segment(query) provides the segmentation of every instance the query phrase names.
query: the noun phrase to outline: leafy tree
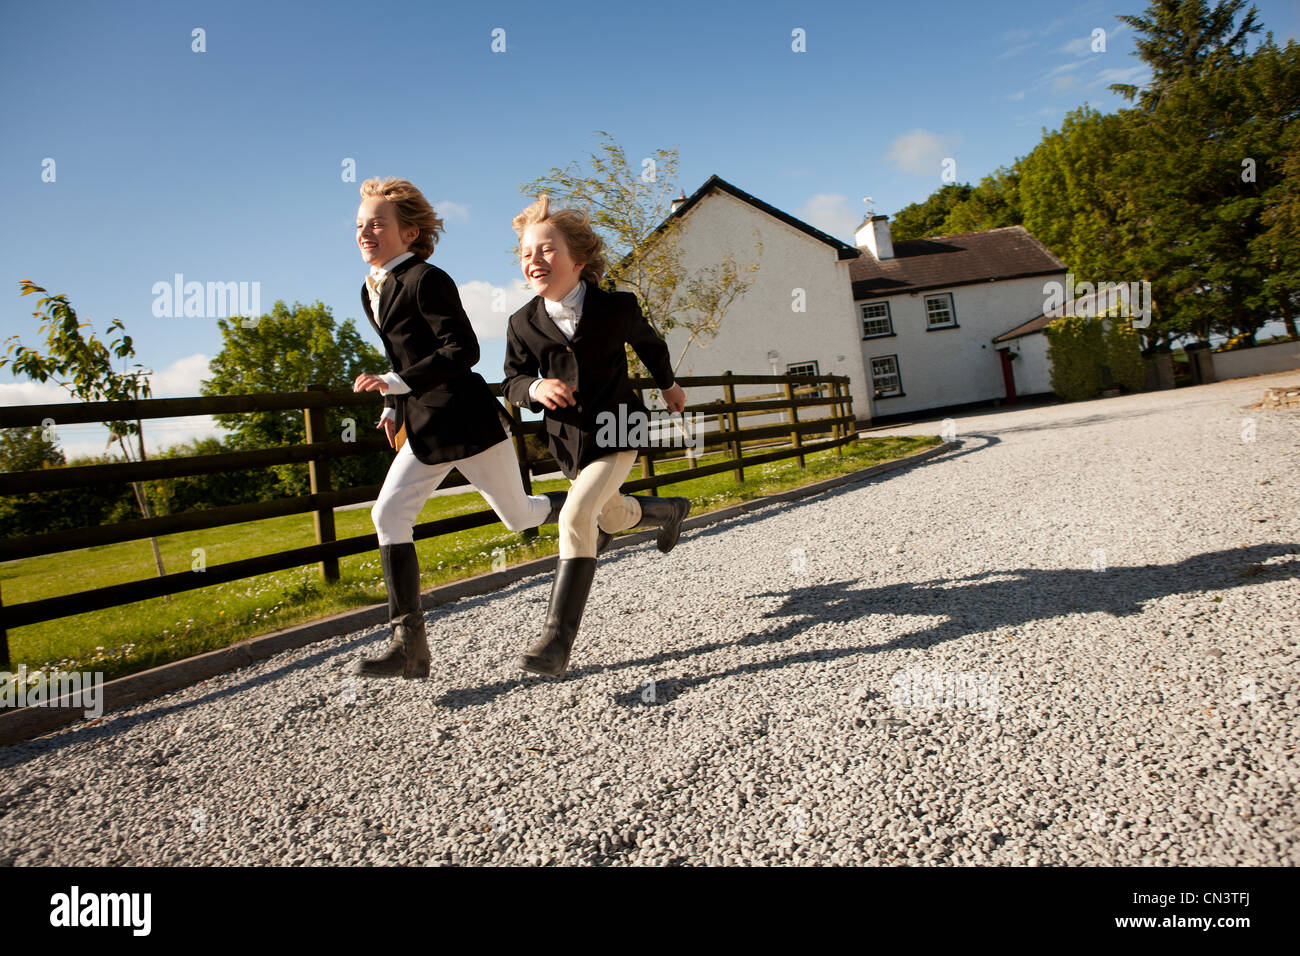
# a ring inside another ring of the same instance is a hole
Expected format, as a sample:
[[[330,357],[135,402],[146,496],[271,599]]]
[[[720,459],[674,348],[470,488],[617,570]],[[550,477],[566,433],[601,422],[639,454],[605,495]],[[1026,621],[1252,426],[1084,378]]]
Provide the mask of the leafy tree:
[[[1260,231],[1251,238],[1248,253],[1262,275],[1257,294],[1251,296],[1246,304],[1263,310],[1267,315],[1280,317],[1292,339],[1300,337],[1295,317],[1300,310],[1300,121],[1300,46],[1291,40],[1284,49],[1278,47],[1269,39],[1251,56],[1248,87],[1256,127],[1248,132],[1251,149],[1265,151],[1258,157],[1252,156],[1261,190]]]
[[[895,242],[941,235],[945,234],[945,224],[954,209],[967,200],[973,191],[973,186],[967,184],[945,184],[920,203],[913,203],[897,211],[890,224],[891,237]]]
[[[201,395],[220,395],[304,391],[316,383],[332,389],[347,389],[361,372],[381,372],[387,369],[387,358],[362,339],[351,319],[336,323],[328,307],[319,301],[310,306],[297,303],[291,308],[277,300],[269,314],[250,324],[239,318],[218,320],[224,346],[208,366],[212,375],[201,383]],[[219,424],[229,431],[227,446],[240,451],[305,442],[305,422],[301,409],[214,416]],[[389,461],[381,451],[371,455],[351,456],[331,462],[332,484],[338,488],[381,482]],[[309,493],[307,465],[281,465],[263,473],[254,491],[260,499]],[[326,434],[340,439],[345,433],[345,419],[353,419],[352,431],[358,439],[378,434],[373,427],[378,410],[361,407],[325,410]]]
[[[1135,29],[1137,55],[1152,68],[1152,82],[1144,91],[1131,84],[1112,84],[1109,88],[1132,102],[1136,96],[1140,108],[1149,111],[1158,107],[1169,87],[1178,81],[1204,77],[1227,63],[1239,60],[1243,56],[1247,37],[1260,30],[1256,9],[1253,5],[1239,24],[1234,25],[1237,15],[1245,4],[1245,0],[1218,0],[1211,9],[1204,0],[1152,0],[1142,16],[1122,15],[1118,18]]]
[[[671,216],[671,203],[678,191],[676,150],[660,149],[647,158],[653,162],[653,175],[646,166],[633,171],[623,150],[607,132],[596,133],[603,140],[598,154],[588,154],[585,162],[575,162],[562,169],[556,168],[520,188],[523,195],[532,199],[545,192],[558,206],[574,206],[589,211],[593,226],[605,243],[607,263],[605,285],[635,292],[648,321],[663,336],[676,327],[687,331],[687,339],[673,366],[679,365],[692,344],[705,344],[715,336],[729,307],[751,287],[763,246],[756,240],[755,262],[741,262],[734,252],[721,256],[715,264],[687,272],[679,242],[683,220]],[[646,374],[637,356],[629,348],[628,355],[634,374]]]
[[[14,472],[61,466],[65,463],[65,456],[56,441],[45,438],[43,428],[33,427],[29,428],[9,428],[0,430],[0,472]]]
[[[982,178],[979,185],[972,189],[965,200],[953,206],[941,227],[943,234],[949,235],[967,233],[1023,224],[1023,213],[1019,196],[1020,164],[1019,159],[1010,167],[1001,167],[993,173]]]
[[[121,333],[107,346],[97,339],[92,330],[87,337],[82,330],[90,328],[90,323],[81,322],[65,296],[61,294],[42,297],[34,316],[41,320],[40,333],[47,339],[45,352],[23,346],[16,335],[6,340],[8,358],[0,359],[0,369],[10,365],[14,372],[42,382],[53,379],[82,402],[127,401],[150,397],[148,378],[138,372],[118,372],[112,366],[112,359],[134,359],[133,343],[120,319],[113,319],[107,331]],[[125,437],[132,435],[137,437],[139,458],[144,459],[143,434],[139,422],[114,421],[105,423],[128,461],[133,453]],[[139,482],[133,484],[141,514],[150,517],[148,498]],[[20,282],[21,295],[47,292],[27,279]],[[157,542],[155,537],[151,541],[158,575],[165,573]]]
[[[107,331],[121,334],[107,346],[95,337],[93,330],[87,337],[82,330],[90,328],[90,322],[82,323],[65,296],[60,294],[42,297],[33,315],[41,321],[40,332],[47,339],[45,352],[23,346],[16,334],[6,340],[7,358],[0,358],[0,369],[10,366],[14,372],[40,382],[54,380],[82,402],[125,401],[150,397],[149,380],[138,374],[113,370],[112,359],[134,359],[133,342],[120,319],[113,319]],[[117,435],[139,434],[138,423],[115,421],[104,423]],[[20,284],[22,296],[48,291],[23,279]],[[123,444],[124,453],[129,454],[127,446]]]
[[[1204,341],[1212,332],[1227,335],[1246,332],[1249,340],[1271,314],[1295,302],[1296,240],[1284,227],[1288,194],[1295,188],[1285,181],[1287,153],[1295,143],[1295,123],[1300,114],[1300,49],[1292,42],[1282,51],[1270,39],[1250,57],[1217,56],[1213,72],[1176,76],[1163,82],[1157,106],[1136,113],[1136,155],[1142,158],[1143,175],[1133,181],[1132,202],[1142,247],[1156,257],[1165,295],[1176,302],[1177,326],[1196,333]]]

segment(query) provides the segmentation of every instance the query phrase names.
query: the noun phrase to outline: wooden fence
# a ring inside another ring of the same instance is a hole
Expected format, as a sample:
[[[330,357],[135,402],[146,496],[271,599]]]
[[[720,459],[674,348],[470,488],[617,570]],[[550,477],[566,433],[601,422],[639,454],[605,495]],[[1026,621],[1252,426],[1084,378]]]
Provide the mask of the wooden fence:
[[[308,512],[313,515],[317,544],[140,580],[5,606],[0,595],[0,667],[9,667],[8,629],[316,563],[325,581],[338,580],[340,557],[377,549],[375,533],[336,540],[333,509],[376,499],[380,484],[333,489],[329,462],[344,457],[388,452],[387,440],[378,436],[349,441],[333,440],[325,433],[325,409],[369,406],[377,417],[382,398],[378,393],[314,388],[306,392],[0,407],[0,428],[35,427],[51,419],[61,425],[290,410],[302,410],[305,420],[305,443],[248,451],[0,473],[0,495],[17,495],[104,484],[139,482],[301,463],[308,466],[310,494],[0,540],[0,562]],[[729,471],[742,482],[745,468],[797,456],[801,468],[808,450],[838,449],[856,436],[847,376],[732,375],[679,378],[683,388],[721,387],[722,399],[687,406],[684,413],[703,416],[706,427],[698,454],[723,451],[727,460],[665,473],[655,473],[655,461],[683,455],[681,446],[649,448],[640,457],[643,477],[623,484],[624,494],[648,490],[653,496],[665,485]],[[518,409],[507,405],[524,487],[531,494],[531,477],[559,471],[552,457],[530,458],[525,435],[545,436],[541,420],[523,422]],[[417,524],[413,533],[416,540],[488,525],[500,520],[491,509]],[[781,423],[741,428],[742,415],[783,415]],[[780,392],[738,399],[737,386],[779,386]],[[778,442],[789,446],[745,455],[745,447]],[[457,472],[444,479],[442,488],[468,484]],[[643,392],[654,385],[650,379],[632,379],[633,386]],[[800,417],[803,410],[827,412],[819,417]],[[493,394],[501,396],[501,384],[490,384]],[[821,435],[829,437],[809,445],[809,439]]]

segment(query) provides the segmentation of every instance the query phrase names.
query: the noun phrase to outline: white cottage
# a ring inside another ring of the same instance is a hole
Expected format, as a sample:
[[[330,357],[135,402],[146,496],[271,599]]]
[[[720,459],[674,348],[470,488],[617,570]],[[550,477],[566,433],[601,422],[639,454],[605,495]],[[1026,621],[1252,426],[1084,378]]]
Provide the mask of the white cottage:
[[[854,304],[860,328],[863,365],[870,379],[875,417],[976,404],[1051,392],[1044,335],[1013,337],[1001,342],[1008,329],[1044,312],[1045,283],[1065,280],[1065,265],[1021,226],[892,243],[887,216],[870,216],[857,229],[854,242],[865,253],[850,266]]]
[[[665,336],[680,376],[755,373],[848,375],[855,416],[861,426],[879,417],[1049,392],[1044,337],[1031,335],[999,347],[994,338],[1044,311],[1044,281],[1065,278],[1065,266],[1021,227],[893,244],[886,216],[869,216],[856,231],[853,247],[714,176],[674,207],[671,216],[682,220],[678,241],[687,269],[711,267],[731,253],[740,265],[754,261],[758,242],[763,247],[752,287],[730,307],[715,339],[687,346],[688,332],[674,328]]]
[[[833,374],[850,376],[854,412],[859,419],[869,418],[870,409],[856,329],[846,318],[853,310],[849,264],[861,252],[741,190],[714,175],[688,198],[675,203],[672,216],[682,218],[678,241],[687,270],[717,265],[726,255],[734,255],[739,266],[758,261],[759,267],[748,291],[731,305],[715,338],[688,346],[689,333],[680,329],[669,330],[666,340],[680,376],[719,375],[729,370],[739,374]]]

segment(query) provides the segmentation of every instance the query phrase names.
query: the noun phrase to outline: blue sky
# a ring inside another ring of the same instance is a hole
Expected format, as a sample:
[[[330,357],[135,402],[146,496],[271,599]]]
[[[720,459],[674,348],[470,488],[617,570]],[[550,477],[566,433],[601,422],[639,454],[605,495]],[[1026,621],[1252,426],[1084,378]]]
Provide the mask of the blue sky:
[[[214,318],[154,317],[154,284],[182,273],[186,281],[259,282],[262,304],[322,301],[379,345],[361,312],[358,292],[365,270],[352,235],[360,179],[376,175],[409,177],[439,207],[448,228],[431,260],[455,278],[484,346],[478,370],[491,382],[501,379],[504,315],[489,310],[492,289],[505,289],[512,306],[528,299],[512,257],[510,219],[525,203],[519,185],[597,149],[596,130],[611,132],[633,162],[662,146],[680,151],[679,185],[689,194],[712,173],[848,241],[870,195],[875,211],[890,214],[939,187],[941,158],[955,158],[958,181],[973,181],[1027,152],[1072,109],[1085,102],[1106,112],[1123,105],[1105,86],[1145,80],[1121,13],[1140,13],[1146,1],[911,3],[478,3],[455,8],[433,3],[72,3],[56,2],[7,5],[0,45],[0,96],[8,122],[0,151],[7,222],[0,244],[0,331],[38,345],[33,299],[17,296],[21,278],[64,294],[101,335],[112,317],[123,319],[159,396],[193,394],[222,341]],[[1264,0],[1255,5],[1280,44],[1298,35],[1300,12],[1290,0]],[[0,372],[0,405],[63,399],[62,390],[18,381]],[[69,454],[100,451],[105,433],[96,426],[68,426],[59,436]],[[151,443],[167,444],[211,428],[194,420],[153,425]],[[1107,30],[1105,53],[1090,49],[1096,28]],[[791,50],[794,29],[806,31],[806,53]],[[343,182],[342,163],[354,160],[358,182]],[[505,52],[492,52],[495,29],[504,30]],[[41,180],[46,159],[54,160],[55,181]],[[204,30],[205,51],[193,51],[195,28]]]

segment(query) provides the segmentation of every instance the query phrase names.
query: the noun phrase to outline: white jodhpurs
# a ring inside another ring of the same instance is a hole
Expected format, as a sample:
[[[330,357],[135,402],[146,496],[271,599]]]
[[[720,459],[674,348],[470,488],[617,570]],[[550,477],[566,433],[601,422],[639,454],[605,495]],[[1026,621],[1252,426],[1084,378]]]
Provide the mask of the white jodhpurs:
[[[618,490],[635,463],[637,455],[636,450],[624,450],[599,458],[580,469],[572,483],[559,516],[560,559],[597,556],[597,526],[609,534],[635,526],[642,516],[640,504],[634,497],[619,494]]]
[[[416,460],[408,441],[396,454],[371,513],[380,546],[413,542],[413,526],[426,501],[452,468],[457,468],[487,502],[511,531],[519,531],[540,525],[549,513],[550,500],[542,495],[527,495],[524,491],[517,458],[511,440],[507,438],[480,453],[466,458],[429,465]]]

